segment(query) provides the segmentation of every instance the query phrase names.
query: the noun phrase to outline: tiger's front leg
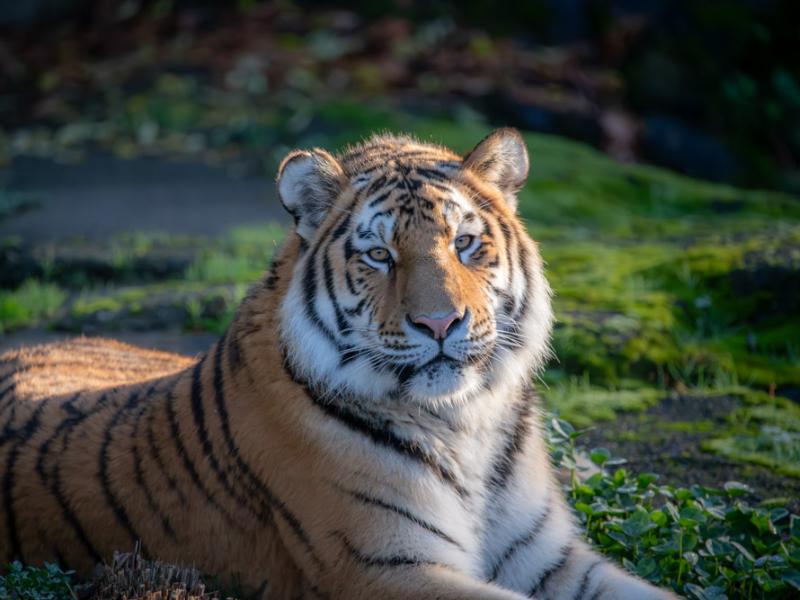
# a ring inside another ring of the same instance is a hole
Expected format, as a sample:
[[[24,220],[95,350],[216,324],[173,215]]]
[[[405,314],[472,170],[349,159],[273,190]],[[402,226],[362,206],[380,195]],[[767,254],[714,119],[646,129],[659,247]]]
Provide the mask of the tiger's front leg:
[[[551,600],[674,600],[678,597],[670,591],[656,587],[627,573],[621,568],[592,550],[582,542],[577,541],[559,555],[555,562],[547,568],[538,582],[529,592],[530,597]]]
[[[480,578],[471,549],[475,542],[468,533],[436,519],[441,507],[432,508],[441,498],[431,497],[420,503],[385,497],[375,490],[370,493],[354,491],[338,484],[320,486],[305,495],[309,512],[299,516],[304,528],[299,530],[279,519],[279,529],[288,549],[302,567],[306,588],[303,597],[352,600],[403,600],[411,598],[422,600],[523,600],[524,596]]]
[[[497,498],[492,507],[490,520],[498,524],[493,530],[487,545],[487,574],[489,580],[531,598],[551,600],[664,600],[677,597],[669,591],[658,588],[632,575],[591,549],[585,541],[565,500],[561,487],[554,479],[538,424],[533,424],[526,439],[520,445],[507,474],[496,488]]]
[[[336,584],[327,587],[334,592],[322,595],[313,590],[307,597],[314,598],[322,597],[361,600],[406,600],[412,598],[418,600],[524,600],[524,596],[512,591],[493,585],[440,565],[371,565],[365,569],[365,564],[347,566],[340,572]]]

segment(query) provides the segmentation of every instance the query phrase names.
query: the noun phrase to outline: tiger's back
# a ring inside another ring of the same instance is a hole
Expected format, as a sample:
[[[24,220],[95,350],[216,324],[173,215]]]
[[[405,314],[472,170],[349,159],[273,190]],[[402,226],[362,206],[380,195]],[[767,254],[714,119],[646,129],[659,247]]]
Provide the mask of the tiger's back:
[[[257,506],[261,499],[255,497],[240,505],[227,506],[230,485],[221,485],[219,474],[231,468],[230,457],[222,457],[213,471],[208,467],[202,441],[199,445],[191,404],[197,397],[199,373],[197,358],[139,348],[108,339],[82,338],[12,351],[0,356],[0,414],[3,426],[0,436],[0,565],[17,559],[36,564],[53,559],[85,576],[117,550],[129,550],[141,542],[145,555],[177,563],[198,565],[204,572],[221,574],[223,580],[235,579],[248,590],[264,588],[264,572],[282,571],[286,578],[271,587],[281,597],[292,592],[299,582],[271,522]],[[207,432],[206,446],[213,442],[215,431]],[[245,498],[241,487],[234,492],[238,499]],[[261,573],[254,565],[264,565]]]
[[[51,556],[52,541],[59,537],[59,521],[70,521],[80,529],[77,538],[88,540],[88,534],[78,521],[70,496],[71,481],[79,480],[82,473],[87,481],[95,474],[90,459],[96,453],[95,436],[101,427],[91,427],[92,421],[100,421],[113,410],[114,402],[109,400],[127,392],[141,389],[146,381],[156,381],[191,366],[195,359],[179,355],[143,349],[107,339],[81,338],[9,351],[0,356],[0,417],[3,423],[0,438],[0,464],[3,468],[0,495],[4,517],[0,522],[0,538],[7,542],[0,545],[0,563],[21,558],[40,559],[38,547],[42,548],[44,556]],[[63,553],[75,539],[67,539],[58,552]],[[29,515],[40,514],[40,522],[35,526]],[[93,549],[92,554],[101,554]]]
[[[80,337],[70,340],[8,351],[0,356],[0,403],[20,409],[20,404],[33,403],[41,399],[61,396],[81,391],[88,391],[140,382],[144,380],[163,376],[191,366],[195,359],[177,354],[145,349],[109,339]],[[9,421],[2,426],[14,426]]]

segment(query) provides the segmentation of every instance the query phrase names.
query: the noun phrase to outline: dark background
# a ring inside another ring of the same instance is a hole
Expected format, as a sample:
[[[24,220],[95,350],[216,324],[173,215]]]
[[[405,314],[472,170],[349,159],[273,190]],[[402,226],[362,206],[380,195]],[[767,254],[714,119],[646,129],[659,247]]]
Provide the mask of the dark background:
[[[218,2],[194,0],[28,0],[0,2],[0,125],[5,129],[109,114],[112,89],[145,86],[155,70],[192,73],[209,81],[230,76],[231,63],[245,51],[252,60],[240,76],[260,72],[264,82],[251,84],[250,93],[279,94],[291,90],[317,97],[344,93],[362,98],[387,94],[412,107],[463,102],[497,122],[582,139],[624,160],[643,160],[668,166],[687,174],[752,186],[799,190],[800,132],[800,4],[791,0],[641,0],[534,0],[518,3],[378,0],[343,4],[331,2]]]

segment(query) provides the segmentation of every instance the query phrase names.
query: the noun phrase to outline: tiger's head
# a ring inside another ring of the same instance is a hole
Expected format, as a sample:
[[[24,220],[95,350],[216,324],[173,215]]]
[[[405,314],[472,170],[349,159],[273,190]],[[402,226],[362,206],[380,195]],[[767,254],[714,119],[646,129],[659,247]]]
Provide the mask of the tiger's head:
[[[422,143],[405,136],[379,135],[335,157],[323,150],[293,151],[281,162],[277,181],[280,199],[295,221],[297,255],[291,281],[281,304],[280,333],[282,347],[291,370],[316,389],[333,396],[343,394],[371,401],[398,399],[423,404],[458,403],[495,384],[527,378],[546,359],[551,323],[550,294],[536,246],[516,215],[517,193],[526,180],[529,162],[523,139],[514,129],[499,129],[483,140],[464,158],[441,146]]]

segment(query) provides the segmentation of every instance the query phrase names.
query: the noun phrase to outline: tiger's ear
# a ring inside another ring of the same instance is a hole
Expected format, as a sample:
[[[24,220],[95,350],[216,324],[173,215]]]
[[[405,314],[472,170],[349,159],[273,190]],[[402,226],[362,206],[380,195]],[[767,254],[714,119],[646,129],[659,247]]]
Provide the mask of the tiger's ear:
[[[277,185],[280,199],[284,207],[294,217],[297,233],[306,240],[310,240],[343,189],[346,181],[344,171],[334,157],[324,150],[316,148],[311,151],[295,150],[285,157],[278,168]]]
[[[464,159],[463,168],[468,169],[485,181],[497,187],[503,193],[512,209],[515,210],[517,205],[517,194],[524,184],[528,176],[529,164],[528,154],[522,137],[517,130],[510,128],[501,128],[493,132],[481,141]]]

